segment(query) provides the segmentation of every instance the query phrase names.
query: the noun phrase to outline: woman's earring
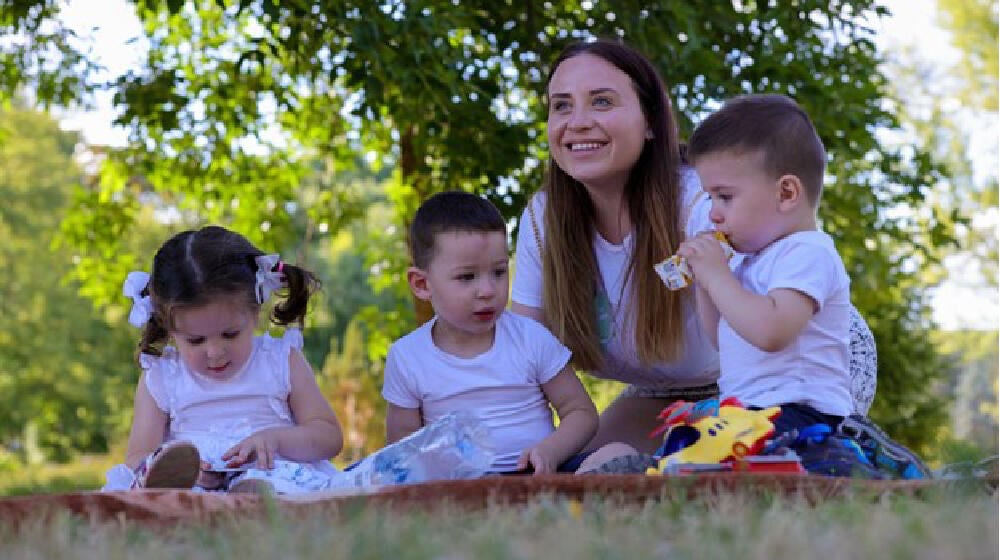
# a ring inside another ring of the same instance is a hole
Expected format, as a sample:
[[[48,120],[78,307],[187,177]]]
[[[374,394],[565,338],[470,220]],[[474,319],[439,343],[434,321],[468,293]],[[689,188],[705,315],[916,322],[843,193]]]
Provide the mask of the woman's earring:
[[[654,138],[655,137],[653,133],[650,129],[647,129],[645,134],[645,138],[646,140],[650,140]]]

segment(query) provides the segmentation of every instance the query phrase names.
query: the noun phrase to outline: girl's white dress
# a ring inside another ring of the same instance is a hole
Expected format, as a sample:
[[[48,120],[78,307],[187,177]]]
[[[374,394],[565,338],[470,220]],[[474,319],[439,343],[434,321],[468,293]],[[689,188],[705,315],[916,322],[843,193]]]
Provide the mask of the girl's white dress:
[[[302,334],[297,330],[289,328],[281,338],[274,338],[267,334],[255,337],[252,353],[242,371],[226,381],[213,380],[188,369],[175,348],[168,346],[160,357],[142,355],[140,359],[147,388],[159,408],[169,415],[169,430],[165,441],[184,440],[193,443],[199,450],[202,460],[218,463],[225,451],[252,434],[264,429],[295,426],[288,400],[291,388],[289,361],[291,348],[302,348]],[[285,494],[323,490],[337,485],[334,481],[340,473],[329,461],[302,463],[287,460],[278,456],[273,470],[250,469],[236,478],[264,479],[271,482],[278,493]],[[117,465],[107,472],[106,490],[128,489],[134,477],[127,465]]]

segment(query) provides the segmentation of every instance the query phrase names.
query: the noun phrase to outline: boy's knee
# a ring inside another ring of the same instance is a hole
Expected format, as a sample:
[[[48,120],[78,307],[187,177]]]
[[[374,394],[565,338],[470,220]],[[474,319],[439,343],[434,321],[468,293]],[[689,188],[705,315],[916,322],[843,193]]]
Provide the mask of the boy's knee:
[[[613,442],[604,445],[596,450],[582,462],[576,472],[586,472],[594,469],[617,457],[621,457],[630,455],[634,455],[640,452],[630,445],[619,442]]]

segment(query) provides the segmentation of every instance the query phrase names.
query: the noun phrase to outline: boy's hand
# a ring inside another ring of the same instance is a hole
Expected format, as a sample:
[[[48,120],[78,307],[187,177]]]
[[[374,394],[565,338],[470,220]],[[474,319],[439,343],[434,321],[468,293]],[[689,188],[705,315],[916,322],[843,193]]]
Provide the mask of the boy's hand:
[[[220,457],[226,461],[228,467],[238,467],[255,460],[259,469],[273,469],[279,442],[275,430],[263,430],[250,436],[228,450]]]
[[[540,445],[523,451],[518,461],[518,470],[524,470],[531,466],[535,475],[540,474],[553,473],[557,472],[558,466],[556,458],[551,456],[550,452]]]
[[[730,273],[727,255],[712,231],[706,231],[682,242],[678,249],[677,254],[685,259],[696,281],[703,281],[718,275]]]

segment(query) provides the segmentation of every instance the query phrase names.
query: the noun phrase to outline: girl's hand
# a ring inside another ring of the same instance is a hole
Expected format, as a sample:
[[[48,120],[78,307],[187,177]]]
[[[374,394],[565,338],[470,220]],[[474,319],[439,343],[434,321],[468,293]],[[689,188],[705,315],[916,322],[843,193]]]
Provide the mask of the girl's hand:
[[[259,469],[273,469],[279,443],[276,431],[271,429],[258,432],[250,436],[228,450],[222,455],[222,459],[226,461],[228,467],[238,467],[255,460]]]
[[[537,446],[523,451],[518,461],[517,470],[524,470],[531,466],[535,475],[550,473],[556,473],[558,466],[555,458],[542,446]]]
[[[225,479],[225,473],[209,471],[211,464],[206,461],[201,461],[201,471],[197,480],[196,485],[208,490],[216,490],[222,487]]]

